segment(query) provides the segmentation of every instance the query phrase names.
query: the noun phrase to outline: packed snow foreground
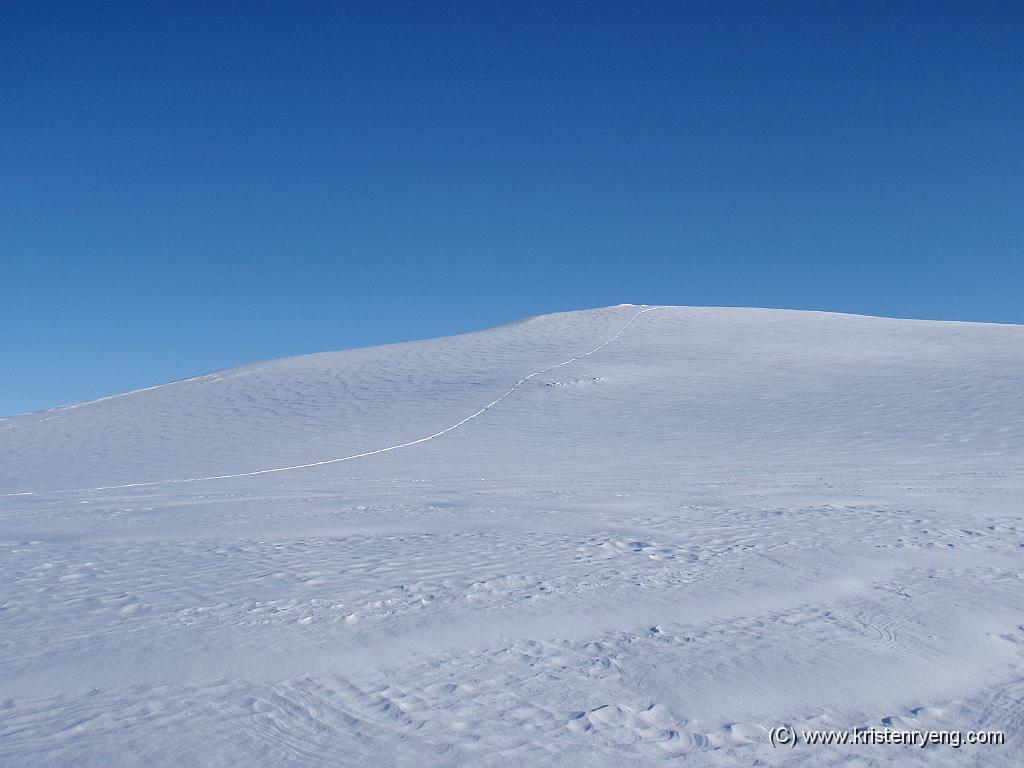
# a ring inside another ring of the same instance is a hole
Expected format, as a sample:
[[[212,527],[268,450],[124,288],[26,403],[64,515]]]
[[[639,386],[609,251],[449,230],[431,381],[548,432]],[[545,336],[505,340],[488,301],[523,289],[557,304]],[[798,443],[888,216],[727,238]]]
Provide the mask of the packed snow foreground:
[[[1024,326],[912,321],[807,312],[626,306],[540,317],[457,337],[274,361],[45,412],[0,419],[0,764],[7,766],[327,766],[954,765],[1020,765],[1024,739]],[[874,732],[1003,733],[1002,745],[807,743],[805,732],[852,733],[856,727]]]

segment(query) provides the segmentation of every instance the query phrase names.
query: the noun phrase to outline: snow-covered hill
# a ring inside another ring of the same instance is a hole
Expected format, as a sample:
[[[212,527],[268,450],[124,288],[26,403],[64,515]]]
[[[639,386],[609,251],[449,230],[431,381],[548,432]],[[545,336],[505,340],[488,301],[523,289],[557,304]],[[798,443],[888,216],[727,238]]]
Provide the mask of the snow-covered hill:
[[[808,312],[625,306],[547,316],[451,338],[272,361],[74,406],[0,419],[0,761],[4,765],[588,766],[872,763],[1017,765],[1024,733],[1024,326],[908,321]],[[1003,729],[1008,743],[1002,747],[770,746],[769,730],[782,724],[800,728]]]

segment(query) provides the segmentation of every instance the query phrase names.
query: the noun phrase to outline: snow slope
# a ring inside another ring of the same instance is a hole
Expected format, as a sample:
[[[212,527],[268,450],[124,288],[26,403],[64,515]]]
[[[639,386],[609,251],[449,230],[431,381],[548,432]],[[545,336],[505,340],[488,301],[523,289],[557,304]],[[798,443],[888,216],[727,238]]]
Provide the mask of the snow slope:
[[[51,411],[0,419],[0,765],[533,766],[930,764],[1017,765],[1024,736],[1024,327],[897,320],[809,312],[625,306],[541,317],[457,337],[272,361]],[[915,749],[893,746],[772,748],[767,731],[776,726],[1004,729],[1007,745]]]

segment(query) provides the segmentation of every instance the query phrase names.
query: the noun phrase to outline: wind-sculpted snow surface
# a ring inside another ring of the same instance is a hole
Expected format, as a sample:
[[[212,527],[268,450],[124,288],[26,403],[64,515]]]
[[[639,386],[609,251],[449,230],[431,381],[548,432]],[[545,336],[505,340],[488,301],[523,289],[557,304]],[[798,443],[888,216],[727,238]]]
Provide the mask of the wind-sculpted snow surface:
[[[617,333],[591,350],[525,375],[510,388],[489,403],[454,423],[427,435],[396,444],[348,455],[313,461],[302,464],[272,467],[226,474],[186,478],[165,479],[79,489],[60,489],[50,493],[63,493],[89,491],[103,491],[209,481],[217,481],[307,469],[360,459],[407,448],[441,437],[461,427],[495,407],[534,377],[576,362],[599,351],[622,335],[639,315],[668,307],[651,307],[638,310],[631,316]],[[17,492],[6,495],[17,496],[35,495],[31,492]],[[147,391],[152,388],[137,391]]]
[[[546,316],[466,336],[268,362],[50,411],[0,419],[0,766],[239,765],[266,766],[1019,765],[1024,749],[1024,327],[894,320],[804,312],[623,306]],[[770,732],[781,725],[798,730],[1001,730],[1002,746],[771,745]]]

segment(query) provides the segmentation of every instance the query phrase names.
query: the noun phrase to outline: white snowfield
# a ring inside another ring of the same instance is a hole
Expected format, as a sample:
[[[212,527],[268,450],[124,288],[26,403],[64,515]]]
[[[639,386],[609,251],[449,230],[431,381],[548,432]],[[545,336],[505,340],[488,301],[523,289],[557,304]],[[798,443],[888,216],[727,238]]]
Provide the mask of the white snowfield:
[[[1018,766],[1024,757],[1024,326],[894,320],[809,311],[625,306],[547,316],[451,338],[272,361],[49,411],[0,419],[0,766],[358,766],[937,765]],[[800,730],[1003,731],[1003,745],[771,745],[770,732],[781,725]]]

